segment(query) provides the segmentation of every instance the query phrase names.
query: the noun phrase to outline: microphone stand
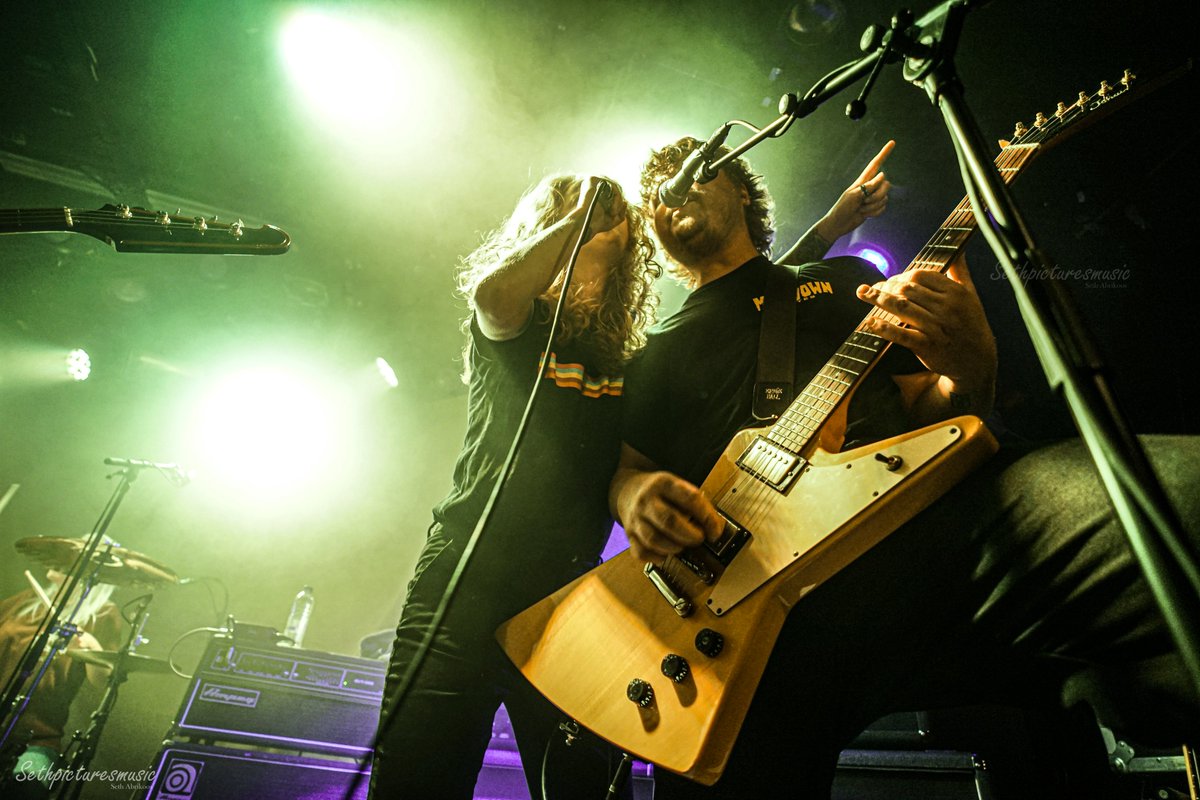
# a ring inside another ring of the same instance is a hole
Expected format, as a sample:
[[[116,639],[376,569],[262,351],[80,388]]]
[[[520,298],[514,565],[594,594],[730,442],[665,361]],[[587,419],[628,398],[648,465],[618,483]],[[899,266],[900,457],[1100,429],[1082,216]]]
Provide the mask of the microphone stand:
[[[141,598],[132,621],[130,634],[112,666],[101,701],[91,715],[88,727],[82,734],[77,731],[70,746],[71,755],[63,768],[67,776],[54,790],[54,800],[76,800],[80,795],[85,784],[82,778],[94,758],[100,737],[116,703],[121,685],[127,680],[129,669],[127,664],[137,648],[143,641],[141,633],[149,613],[149,606],[154,594],[147,594]]]
[[[963,87],[952,62],[968,9],[984,4],[979,0],[948,0],[913,23],[911,11],[898,11],[886,32],[874,25],[863,34],[862,47],[870,53],[827,74],[801,101],[789,93],[779,102],[782,116],[754,137],[716,161],[701,167],[701,172],[716,170],[765,138],[782,134],[794,118],[806,115],[866,73],[870,75],[858,98],[847,105],[846,114],[855,120],[866,113],[865,98],[884,64],[904,59],[903,78],[924,88],[932,103],[940,110],[955,150],[977,224],[1003,268],[1050,386],[1061,393],[1092,459],[1195,688],[1200,694],[1200,566],[1180,521],[1134,433],[1117,406],[1098,349],[1061,281],[1053,278],[1024,282],[1020,275],[1027,266],[1049,276],[1052,272],[994,164],[987,156],[986,141],[965,102]]]
[[[1131,428],[1118,407],[1099,352],[1069,293],[1058,279],[1021,281],[1021,271],[1026,265],[1050,275],[1050,264],[1035,242],[1008,189],[987,154],[986,141],[964,99],[963,87],[952,60],[969,6],[960,0],[943,4],[907,30],[906,42],[918,45],[906,57],[903,73],[906,80],[923,87],[932,102],[941,112],[956,153],[978,225],[1005,272],[1050,386],[1062,394],[1092,459],[1196,689],[1200,694],[1200,568],[1178,517]]]

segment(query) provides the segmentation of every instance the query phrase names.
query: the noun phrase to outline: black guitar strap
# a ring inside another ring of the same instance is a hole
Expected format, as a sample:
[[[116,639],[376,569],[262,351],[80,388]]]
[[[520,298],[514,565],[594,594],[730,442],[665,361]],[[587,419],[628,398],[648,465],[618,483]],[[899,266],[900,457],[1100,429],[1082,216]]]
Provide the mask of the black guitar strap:
[[[761,321],[757,371],[752,408],[753,415],[757,420],[772,421],[778,418],[791,402],[793,395],[796,312],[796,292],[798,273],[795,267],[779,265],[769,271]]]

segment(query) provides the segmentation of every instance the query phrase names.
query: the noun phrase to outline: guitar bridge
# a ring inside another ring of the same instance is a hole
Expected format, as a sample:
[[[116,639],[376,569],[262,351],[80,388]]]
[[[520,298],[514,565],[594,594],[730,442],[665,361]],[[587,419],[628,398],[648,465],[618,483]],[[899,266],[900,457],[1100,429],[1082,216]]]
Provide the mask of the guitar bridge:
[[[646,563],[643,572],[667,602],[680,617],[687,617],[693,612],[693,605],[688,599],[677,592],[663,571],[652,563]]]
[[[676,555],[675,558],[692,572],[700,581],[706,585],[712,585],[715,581],[716,577],[714,573],[701,559],[697,554],[693,554],[686,551]]]
[[[760,435],[756,437],[749,447],[745,450],[736,462],[738,467],[778,490],[783,491],[807,462],[798,455],[782,447]]]

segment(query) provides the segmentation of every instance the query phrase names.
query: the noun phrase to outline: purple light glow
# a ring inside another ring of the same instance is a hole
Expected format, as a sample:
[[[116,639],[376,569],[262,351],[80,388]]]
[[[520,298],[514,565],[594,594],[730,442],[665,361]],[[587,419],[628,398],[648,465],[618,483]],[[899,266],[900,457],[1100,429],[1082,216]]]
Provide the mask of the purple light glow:
[[[893,273],[893,260],[886,250],[876,245],[870,244],[860,244],[853,247],[850,253],[866,260],[875,266],[883,276],[888,277]]]

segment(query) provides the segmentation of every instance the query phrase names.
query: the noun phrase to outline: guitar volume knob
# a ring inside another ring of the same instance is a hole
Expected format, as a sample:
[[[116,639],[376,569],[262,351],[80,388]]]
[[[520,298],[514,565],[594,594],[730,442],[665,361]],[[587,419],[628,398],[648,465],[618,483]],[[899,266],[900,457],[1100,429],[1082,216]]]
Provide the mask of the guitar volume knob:
[[[644,680],[635,678],[627,685],[626,695],[629,700],[642,708],[648,707],[654,701],[654,694],[652,686]]]
[[[690,666],[685,658],[676,654],[669,654],[662,659],[661,668],[662,674],[674,682],[679,683],[685,680],[690,673]]]
[[[719,633],[709,628],[705,628],[696,635],[694,643],[696,647],[700,652],[709,657],[716,657],[722,650],[724,646],[724,637]]]

